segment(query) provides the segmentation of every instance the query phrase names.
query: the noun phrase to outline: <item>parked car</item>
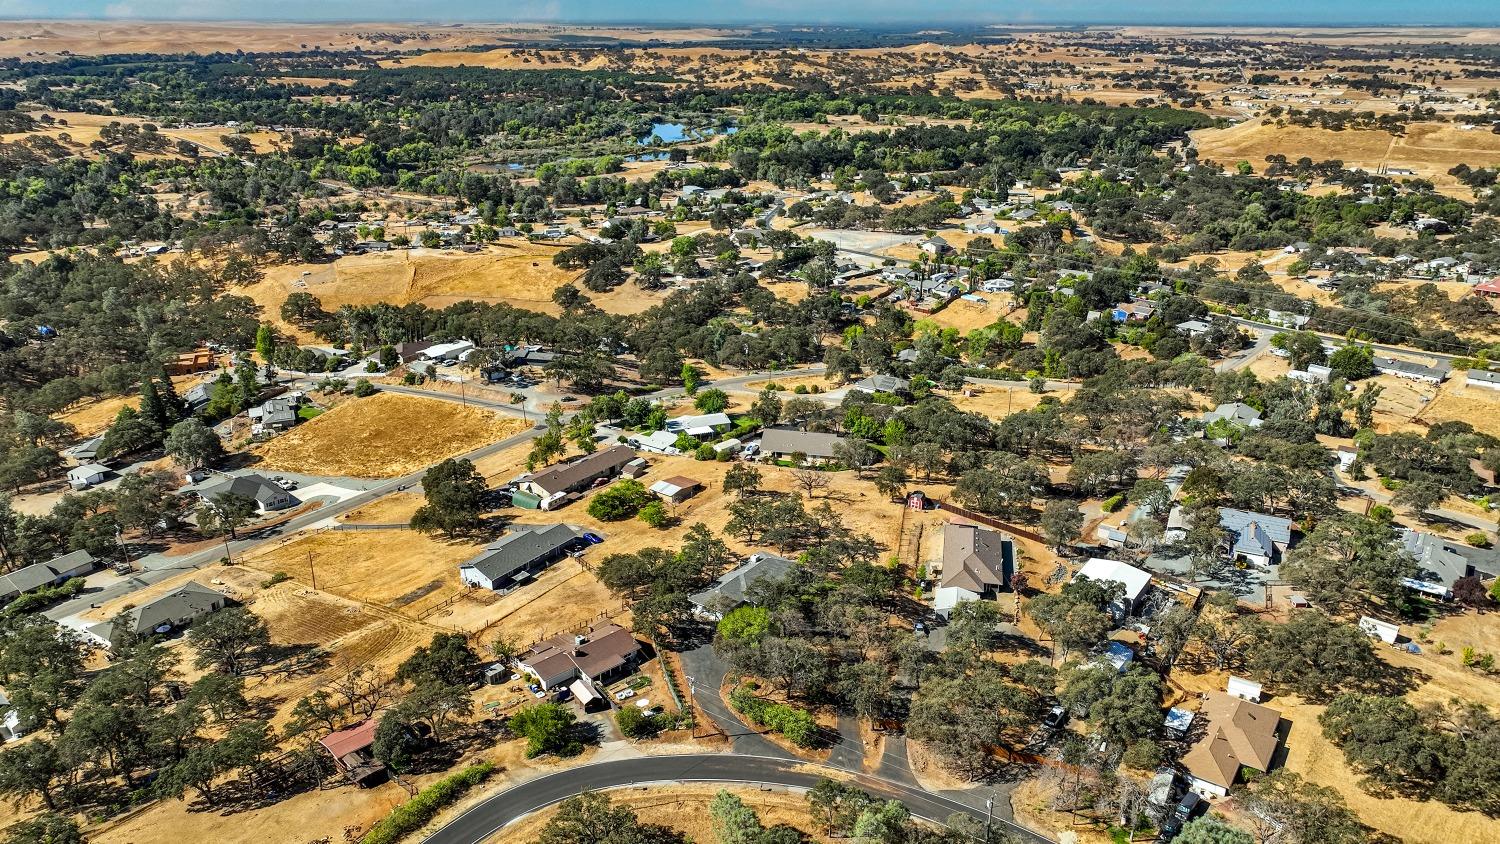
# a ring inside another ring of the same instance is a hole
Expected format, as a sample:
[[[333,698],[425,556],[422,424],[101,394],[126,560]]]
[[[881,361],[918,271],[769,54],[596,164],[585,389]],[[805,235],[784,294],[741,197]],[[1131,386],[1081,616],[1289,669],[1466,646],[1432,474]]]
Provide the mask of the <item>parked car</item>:
[[[1054,705],[1049,710],[1042,720],[1043,725],[1049,729],[1055,730],[1060,728],[1065,724],[1068,719],[1068,713],[1065,707],[1058,705]]]
[[[1203,806],[1204,802],[1198,794],[1190,791],[1183,796],[1174,809],[1171,816],[1164,822],[1161,828],[1159,841],[1170,841],[1181,832],[1183,826],[1199,813]]]

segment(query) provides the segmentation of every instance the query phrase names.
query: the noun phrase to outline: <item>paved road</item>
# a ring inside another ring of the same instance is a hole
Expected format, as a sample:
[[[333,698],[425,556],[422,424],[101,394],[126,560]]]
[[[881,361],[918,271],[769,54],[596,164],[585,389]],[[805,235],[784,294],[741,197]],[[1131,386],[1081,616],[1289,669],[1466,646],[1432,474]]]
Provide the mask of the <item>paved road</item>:
[[[242,538],[195,553],[174,557],[155,555],[139,560],[140,570],[133,575],[98,591],[91,592],[48,609],[44,614],[54,621],[72,616],[89,608],[91,604],[102,603],[131,593],[189,570],[201,569],[216,562],[227,554],[231,559],[264,543],[274,541],[364,505],[400,489],[418,484],[426,468],[403,476],[388,480],[333,505],[319,508],[272,527],[246,531]],[[537,436],[540,429],[533,428],[503,440],[487,445],[463,455],[466,459],[477,460],[525,442]]]
[[[1373,350],[1388,353],[1406,355],[1422,358],[1426,358],[1432,361],[1446,361],[1450,362],[1462,356],[1458,355],[1421,350],[1403,346],[1396,346],[1374,343],[1368,344]],[[1233,316],[1229,319],[1243,326],[1275,332],[1295,330],[1280,326]],[[1345,338],[1341,335],[1330,334],[1323,332],[1313,332],[1323,339],[1342,342]]]
[[[713,782],[772,785],[802,789],[811,788],[828,773],[849,779],[849,772],[800,760],[729,754],[648,757],[599,762],[549,774],[515,786],[485,800],[424,839],[427,844],[479,844],[522,817],[585,791],[640,785],[691,782]],[[984,820],[983,791],[963,794],[928,792],[907,784],[856,773],[851,780],[862,789],[879,797],[901,801],[918,817],[941,823],[957,812]],[[1043,844],[1051,839],[996,816],[993,824],[1027,842]],[[996,800],[996,809],[1002,808],[1002,801]]]

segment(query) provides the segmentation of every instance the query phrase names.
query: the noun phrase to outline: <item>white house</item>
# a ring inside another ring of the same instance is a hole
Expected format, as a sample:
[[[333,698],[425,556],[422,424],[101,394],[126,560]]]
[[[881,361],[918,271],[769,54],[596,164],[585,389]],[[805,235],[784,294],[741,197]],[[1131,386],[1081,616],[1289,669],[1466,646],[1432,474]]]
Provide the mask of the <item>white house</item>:
[[[1466,372],[1465,387],[1475,387],[1500,391],[1500,372],[1484,370],[1471,369]]]
[[[1074,580],[1085,579],[1102,583],[1117,583],[1123,587],[1123,593],[1111,606],[1118,618],[1135,614],[1138,610],[1141,602],[1150,587],[1151,575],[1146,571],[1123,562],[1101,558],[1090,558],[1075,576]]]
[[[109,468],[97,463],[88,463],[70,469],[67,474],[68,482],[73,489],[86,489],[103,482],[109,472]]]

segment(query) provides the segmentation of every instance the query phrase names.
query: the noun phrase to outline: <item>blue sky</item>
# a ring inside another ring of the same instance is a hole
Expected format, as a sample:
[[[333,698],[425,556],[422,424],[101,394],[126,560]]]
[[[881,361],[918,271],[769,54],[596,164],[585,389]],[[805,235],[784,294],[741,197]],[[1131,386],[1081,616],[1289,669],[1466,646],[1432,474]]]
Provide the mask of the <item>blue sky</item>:
[[[1407,0],[1237,0],[1213,2],[1202,0],[967,0],[699,0],[514,0],[447,0],[441,3],[415,3],[407,0],[67,0],[0,0],[0,17],[177,19],[516,21],[700,23],[801,23],[904,26],[949,23],[1085,23],[1343,25],[1397,24],[1410,25],[1500,25],[1500,0],[1447,0],[1437,3],[1418,3]]]

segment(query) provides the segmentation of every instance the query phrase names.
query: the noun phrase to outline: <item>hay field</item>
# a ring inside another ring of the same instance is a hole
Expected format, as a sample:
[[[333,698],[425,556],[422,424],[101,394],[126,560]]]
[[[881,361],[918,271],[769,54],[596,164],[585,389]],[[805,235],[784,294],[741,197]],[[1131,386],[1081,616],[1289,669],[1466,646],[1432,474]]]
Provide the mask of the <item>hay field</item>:
[[[1383,165],[1410,169],[1457,197],[1471,198],[1471,191],[1446,173],[1460,162],[1476,167],[1500,165],[1500,136],[1478,128],[1466,131],[1449,123],[1412,123],[1401,137],[1377,130],[1352,129],[1341,131],[1292,126],[1276,127],[1274,123],[1252,120],[1225,129],[1202,129],[1190,133],[1201,158],[1229,166],[1245,159],[1258,171],[1264,170],[1267,154],[1282,153],[1293,161],[1305,155],[1316,161],[1340,159],[1349,167],[1360,167],[1373,172]]]
[[[327,312],[344,305],[366,305],[384,302],[397,305],[420,303],[437,309],[463,300],[502,304],[555,316],[562,312],[552,299],[554,289],[578,279],[582,272],[555,268],[551,259],[558,249],[513,239],[474,253],[415,248],[360,256],[347,256],[328,264],[284,264],[267,267],[261,282],[231,291],[255,300],[268,318],[278,320],[279,329],[312,343],[313,336],[279,319],[280,307],[292,292],[306,292],[318,298]],[[649,293],[629,282],[606,293],[585,292],[594,303],[607,312],[626,315],[638,313],[661,302],[665,293]]]
[[[1413,419],[1430,425],[1446,421],[1464,421],[1473,425],[1476,430],[1494,436],[1500,436],[1500,391],[1465,386],[1462,373],[1455,372],[1438,392],[1435,398],[1414,415]]]
[[[456,565],[472,556],[481,545],[477,542],[451,542],[405,529],[351,531],[332,529],[302,535],[284,544],[255,550],[236,559],[237,563],[268,574],[283,572],[302,584],[312,584],[315,569],[318,589],[342,598],[386,607],[413,618],[463,588]]]
[[[370,397],[348,401],[250,450],[261,459],[256,467],[316,475],[367,478],[398,477],[444,459],[464,453],[527,430],[531,426],[519,419],[446,401],[383,392]]]

